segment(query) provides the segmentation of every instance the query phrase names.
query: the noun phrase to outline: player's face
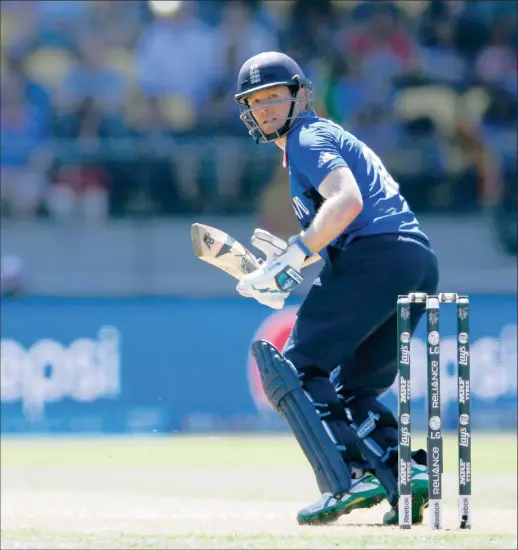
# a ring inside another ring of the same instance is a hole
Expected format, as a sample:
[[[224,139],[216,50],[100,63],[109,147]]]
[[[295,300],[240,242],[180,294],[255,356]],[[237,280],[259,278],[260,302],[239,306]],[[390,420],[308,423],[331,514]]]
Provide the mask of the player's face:
[[[255,92],[248,97],[248,103],[254,117],[258,126],[265,134],[269,134],[278,130],[284,125],[289,114],[291,105],[292,95],[287,86],[280,86]]]

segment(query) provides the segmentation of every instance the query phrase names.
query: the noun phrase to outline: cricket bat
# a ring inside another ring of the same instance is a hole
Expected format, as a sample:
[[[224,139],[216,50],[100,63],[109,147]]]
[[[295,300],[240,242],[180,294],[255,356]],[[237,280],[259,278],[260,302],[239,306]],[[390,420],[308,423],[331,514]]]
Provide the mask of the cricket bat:
[[[219,229],[200,223],[194,223],[191,229],[191,236],[194,250],[196,257],[215,266],[231,275],[240,281],[246,274],[254,271],[260,267],[259,262],[255,255],[240,243],[225,232]],[[311,257],[306,259],[303,268],[307,267],[322,258],[317,253]],[[274,237],[272,238],[278,242],[281,239]],[[279,248],[279,253],[283,252],[284,248]]]
[[[247,249],[239,242],[222,230],[204,224],[194,223],[191,229],[191,235],[194,251],[196,257],[219,268],[239,280],[245,275],[254,271],[261,266],[254,254]]]

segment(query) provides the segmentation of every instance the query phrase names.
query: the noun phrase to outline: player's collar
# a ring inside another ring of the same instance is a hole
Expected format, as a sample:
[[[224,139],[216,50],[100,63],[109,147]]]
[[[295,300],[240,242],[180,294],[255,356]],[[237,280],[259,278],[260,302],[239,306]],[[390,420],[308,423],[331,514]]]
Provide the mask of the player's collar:
[[[301,113],[295,117],[288,133],[287,134],[287,139],[289,139],[289,135],[291,134],[293,130],[305,122],[314,119],[318,117],[317,113],[313,110],[308,110],[310,111],[305,111]]]
[[[308,119],[310,119],[317,118],[317,114],[315,110],[309,110],[301,113],[296,117],[292,126],[292,129]]]
[[[315,110],[309,110],[299,114],[294,120],[293,124],[290,130],[286,136],[286,148],[283,153],[283,168],[288,168],[288,156],[286,151],[289,138],[289,136],[292,130],[305,121],[310,118],[317,118],[318,116]]]

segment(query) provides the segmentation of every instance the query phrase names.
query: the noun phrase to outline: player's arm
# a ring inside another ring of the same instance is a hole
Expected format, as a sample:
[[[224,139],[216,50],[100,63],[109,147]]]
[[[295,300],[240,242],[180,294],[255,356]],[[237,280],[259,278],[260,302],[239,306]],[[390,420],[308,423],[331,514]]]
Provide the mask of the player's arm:
[[[307,258],[304,263],[303,266],[305,268],[313,264],[322,259],[320,255],[318,253],[314,253],[313,256]]]
[[[360,190],[350,169],[344,166],[340,166],[328,173],[318,188],[319,193],[326,199],[321,206],[309,228],[301,234],[304,243],[314,254],[323,249],[346,229],[360,213],[363,207],[363,202]]]
[[[322,258],[319,253],[314,253],[310,256],[308,255],[305,260],[302,266],[304,268],[306,268],[321,260]],[[294,236],[289,239],[289,244],[291,244],[298,238],[299,238],[303,237],[304,233],[305,232],[301,231],[300,234]]]

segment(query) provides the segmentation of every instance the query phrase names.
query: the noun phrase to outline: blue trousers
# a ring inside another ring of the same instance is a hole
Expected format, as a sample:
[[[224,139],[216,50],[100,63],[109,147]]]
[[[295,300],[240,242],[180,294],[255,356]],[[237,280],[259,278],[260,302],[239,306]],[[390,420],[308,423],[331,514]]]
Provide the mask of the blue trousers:
[[[345,249],[332,253],[332,261],[325,264],[318,279],[319,283],[313,285],[298,311],[297,318],[284,350],[285,357],[290,360],[298,371],[304,388],[314,402],[320,406],[319,412],[324,416],[338,443],[352,448],[348,430],[344,430],[344,422],[353,421],[358,426],[376,414],[378,419],[370,436],[390,467],[395,467],[397,452],[397,422],[393,414],[377,398],[395,382],[397,374],[396,312],[398,295],[419,291],[432,294],[437,292],[439,275],[436,256],[425,241],[417,237],[394,234],[359,237]],[[424,311],[424,305],[412,304],[411,329],[413,333]],[[360,460],[359,454],[352,451],[347,457],[356,463]]]

